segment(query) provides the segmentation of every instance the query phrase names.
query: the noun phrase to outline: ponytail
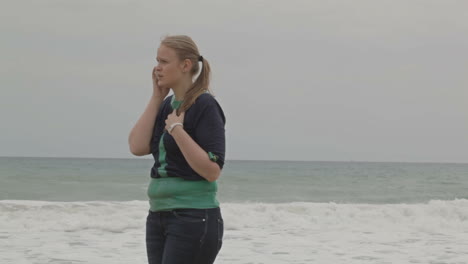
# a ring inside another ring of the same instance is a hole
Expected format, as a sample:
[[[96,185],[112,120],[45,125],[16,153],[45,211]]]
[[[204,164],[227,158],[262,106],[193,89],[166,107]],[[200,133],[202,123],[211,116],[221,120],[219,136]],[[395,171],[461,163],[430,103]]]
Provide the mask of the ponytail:
[[[181,107],[177,110],[177,114],[179,114],[179,111],[182,112],[186,111],[195,101],[200,95],[206,92],[212,94],[209,88],[210,79],[211,71],[209,64],[207,60],[203,58],[201,62],[202,65],[200,73],[195,81],[185,94],[183,103],[182,103]]]

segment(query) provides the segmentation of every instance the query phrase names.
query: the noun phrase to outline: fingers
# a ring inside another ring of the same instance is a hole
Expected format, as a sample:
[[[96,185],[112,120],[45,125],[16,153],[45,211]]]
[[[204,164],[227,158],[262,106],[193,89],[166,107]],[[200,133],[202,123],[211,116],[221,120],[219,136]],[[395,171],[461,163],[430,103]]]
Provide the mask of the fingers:
[[[185,112],[181,112],[180,115],[177,115],[177,111],[175,108],[171,114],[173,114],[177,116],[182,116],[182,118],[185,114]]]
[[[156,67],[154,67],[152,73],[152,75],[153,79],[158,80],[157,76]]]
[[[179,117],[177,114],[177,110],[175,108],[167,117],[167,118],[165,121],[165,129],[167,130],[171,124],[176,123],[182,123],[184,122],[184,118],[185,112],[180,113]]]
[[[157,82],[158,81],[157,76],[155,71],[155,67],[152,72],[152,77],[153,81]]]

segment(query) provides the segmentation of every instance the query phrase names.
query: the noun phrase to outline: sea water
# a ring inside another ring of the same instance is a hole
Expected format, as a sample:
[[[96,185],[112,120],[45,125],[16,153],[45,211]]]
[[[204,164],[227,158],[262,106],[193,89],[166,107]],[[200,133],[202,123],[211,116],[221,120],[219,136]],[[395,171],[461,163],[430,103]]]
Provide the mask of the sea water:
[[[216,263],[468,263],[468,164],[402,163],[260,161],[227,161],[219,182],[219,197],[225,224],[225,238]],[[144,228],[149,205],[146,199],[146,190],[152,161],[144,159],[0,158],[0,263],[146,263]]]

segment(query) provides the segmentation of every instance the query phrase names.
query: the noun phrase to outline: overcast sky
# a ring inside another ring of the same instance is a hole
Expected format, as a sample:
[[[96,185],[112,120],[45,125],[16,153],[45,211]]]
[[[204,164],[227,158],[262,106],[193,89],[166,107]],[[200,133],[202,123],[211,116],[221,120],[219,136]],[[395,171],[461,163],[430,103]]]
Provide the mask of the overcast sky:
[[[0,120],[0,156],[91,157],[131,158],[127,142],[129,132],[145,108],[152,91],[151,73],[160,39],[167,34],[187,34],[195,40],[202,54],[211,64],[213,71],[212,89],[226,114],[227,160],[297,160],[443,162],[468,162],[468,1],[407,1],[294,1],[274,0],[252,1],[206,1],[54,0],[2,1],[0,14],[1,41]]]

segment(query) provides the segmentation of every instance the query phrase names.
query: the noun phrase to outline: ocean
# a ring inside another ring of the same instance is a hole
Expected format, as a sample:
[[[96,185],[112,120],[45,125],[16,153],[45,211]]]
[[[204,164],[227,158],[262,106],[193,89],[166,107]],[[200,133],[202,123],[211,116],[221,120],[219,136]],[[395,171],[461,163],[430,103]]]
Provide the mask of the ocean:
[[[398,263],[468,264],[468,164],[291,161],[240,161],[228,160],[218,181],[220,202],[225,223],[224,243],[215,263]],[[0,263],[70,263],[146,263],[144,227],[149,206],[146,194],[152,160],[145,159],[39,158],[0,157]]]

